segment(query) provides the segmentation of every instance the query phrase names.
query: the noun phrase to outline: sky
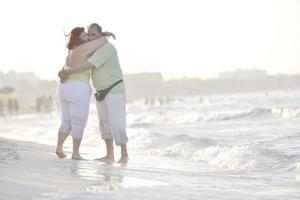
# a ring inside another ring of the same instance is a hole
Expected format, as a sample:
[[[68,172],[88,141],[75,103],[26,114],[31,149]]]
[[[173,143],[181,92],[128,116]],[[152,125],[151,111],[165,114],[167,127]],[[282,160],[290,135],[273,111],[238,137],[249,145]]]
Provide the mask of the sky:
[[[116,34],[117,40],[110,40],[117,48],[122,69],[124,73],[161,72],[165,79],[185,77],[197,77],[205,79],[218,77],[218,74],[224,71],[232,71],[236,69],[264,69],[270,74],[284,73],[293,74],[300,73],[300,1],[294,0],[147,0],[80,0],[25,0],[10,0],[0,2],[0,22],[1,26],[0,49],[1,56],[0,63],[0,71],[34,72],[43,79],[56,79],[58,70],[63,66],[67,52],[65,47],[66,41],[64,34],[77,26],[85,27],[94,22],[99,23],[105,31],[110,31]]]

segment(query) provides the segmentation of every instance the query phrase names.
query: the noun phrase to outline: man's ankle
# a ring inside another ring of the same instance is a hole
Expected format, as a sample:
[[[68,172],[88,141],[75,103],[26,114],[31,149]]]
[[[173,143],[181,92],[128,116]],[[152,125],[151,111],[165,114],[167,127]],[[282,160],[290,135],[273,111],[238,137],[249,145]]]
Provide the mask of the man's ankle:
[[[122,152],[121,157],[128,157],[128,153],[123,153]]]
[[[114,158],[114,155],[112,154],[108,154],[104,157],[110,158]]]

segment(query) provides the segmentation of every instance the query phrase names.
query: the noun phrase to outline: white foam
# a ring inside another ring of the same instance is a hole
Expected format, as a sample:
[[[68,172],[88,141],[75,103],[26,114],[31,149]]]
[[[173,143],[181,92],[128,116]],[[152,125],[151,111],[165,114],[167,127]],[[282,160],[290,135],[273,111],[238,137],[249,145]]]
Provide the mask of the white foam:
[[[254,169],[258,167],[258,156],[255,151],[255,150],[250,148],[246,146],[236,146],[228,147],[212,146],[214,147],[209,147],[203,150],[199,150],[194,153],[192,159],[196,161],[205,161],[210,165],[217,168],[232,170],[250,170]]]

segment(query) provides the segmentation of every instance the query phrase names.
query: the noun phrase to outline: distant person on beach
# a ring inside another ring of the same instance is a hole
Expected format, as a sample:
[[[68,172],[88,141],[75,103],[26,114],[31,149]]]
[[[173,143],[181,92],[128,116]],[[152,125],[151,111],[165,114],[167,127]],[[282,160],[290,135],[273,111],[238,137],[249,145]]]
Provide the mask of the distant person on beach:
[[[41,111],[42,103],[42,99],[39,97],[36,98],[35,108],[37,112],[40,112]]]
[[[59,128],[56,153],[59,158],[62,158],[66,156],[63,150],[63,145],[70,132],[72,133],[73,141],[73,151],[72,158],[77,160],[84,159],[80,156],[79,149],[88,117],[91,89],[89,82],[90,78],[90,71],[85,71],[80,73],[69,76],[68,80],[60,83],[58,87],[58,95],[61,112],[61,124]],[[88,41],[88,35],[83,27],[77,27],[72,30],[68,36],[69,38],[67,45],[68,53],[65,64],[64,69],[70,69],[74,66],[84,62],[89,55],[107,42],[107,37],[100,37],[96,40]]]
[[[53,99],[51,95],[48,96],[49,107],[49,111],[52,111],[53,107]]]
[[[151,98],[150,103],[151,106],[155,106],[155,98]]]
[[[159,98],[158,100],[160,104],[160,106],[163,106],[164,105],[164,101],[163,98]]]
[[[19,103],[17,99],[18,98],[14,98],[13,103],[13,109],[15,114],[18,115],[19,111]]]
[[[4,117],[4,104],[3,100],[0,100],[0,116],[3,117]]]
[[[50,112],[50,101],[48,97],[49,96],[43,95],[42,98],[42,104],[44,108],[45,113],[46,112]]]
[[[149,96],[145,97],[144,105],[147,106],[149,101],[148,97]]]
[[[13,114],[13,102],[12,98],[9,98],[8,101],[8,111],[10,116],[14,115]]]
[[[107,42],[101,47],[96,50],[86,61],[79,64],[73,64],[71,69],[62,72],[61,78],[64,79],[68,77],[68,75],[73,76],[77,73],[86,73],[92,70],[91,72],[93,84],[97,91],[96,95],[96,103],[98,114],[100,130],[102,137],[105,141],[107,153],[105,157],[95,159],[103,162],[110,163],[114,162],[114,146],[113,142],[115,141],[116,145],[121,146],[121,157],[118,162],[122,163],[126,163],[128,159],[127,145],[128,139],[126,132],[126,111],[125,107],[126,103],[125,88],[123,81],[123,74],[120,66],[116,49],[111,43]],[[102,29],[98,24],[94,23],[88,27],[88,33],[90,41],[98,40],[102,35]]]

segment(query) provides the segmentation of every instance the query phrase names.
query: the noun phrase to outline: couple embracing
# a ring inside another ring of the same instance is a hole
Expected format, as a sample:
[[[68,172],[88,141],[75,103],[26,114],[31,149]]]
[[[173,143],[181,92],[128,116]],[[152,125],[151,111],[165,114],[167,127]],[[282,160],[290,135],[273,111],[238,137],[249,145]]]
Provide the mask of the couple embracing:
[[[126,102],[125,89],[122,72],[115,47],[106,39],[111,36],[115,38],[114,34],[107,32],[102,32],[102,28],[98,24],[94,23],[87,27],[87,33],[83,27],[77,27],[72,30],[68,36],[69,38],[67,45],[68,53],[64,67],[59,73],[60,83],[58,87],[58,93],[59,103],[61,110],[61,124],[58,133],[58,137],[56,153],[60,159],[66,156],[63,150],[63,145],[69,134],[72,134],[73,142],[73,148],[72,159],[80,160],[84,158],[80,157],[79,149],[88,117],[91,92],[90,79],[91,75],[93,85],[97,92],[95,95],[96,99],[96,104],[99,121],[99,125],[102,138],[105,141],[107,153],[105,157],[95,159],[108,163],[114,162],[114,140],[117,146],[121,146],[121,154],[120,163],[125,163],[128,161],[127,144],[128,140],[126,132],[126,110],[125,106]]]

